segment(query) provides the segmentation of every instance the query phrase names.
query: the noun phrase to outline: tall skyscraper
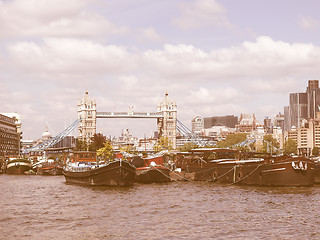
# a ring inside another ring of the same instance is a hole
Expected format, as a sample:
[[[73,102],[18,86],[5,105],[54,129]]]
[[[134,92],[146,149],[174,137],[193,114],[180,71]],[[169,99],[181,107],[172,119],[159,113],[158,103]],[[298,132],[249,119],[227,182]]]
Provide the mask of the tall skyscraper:
[[[291,123],[290,108],[289,106],[285,106],[284,109],[284,127],[283,131],[285,132],[286,131],[290,131],[291,127]]]
[[[320,93],[319,84],[318,80],[309,80],[308,83],[307,91],[306,91],[308,95],[308,118],[311,119],[315,119],[316,117],[316,113],[320,111],[319,106],[320,108]]]
[[[291,123],[291,127],[294,126],[298,128],[300,128],[301,124],[301,121],[304,119],[308,119],[308,97],[307,93],[290,93],[290,109]]]
[[[272,128],[273,128],[271,119],[267,117],[264,119],[264,128],[266,133],[272,133]]]
[[[290,113],[289,115],[285,113],[285,117],[286,121],[290,118],[290,125],[289,129],[288,129],[286,125],[286,130],[287,130],[292,129],[290,128],[294,126],[300,129],[302,120],[304,119],[306,120],[315,119],[317,115],[317,112],[320,112],[320,95],[319,80],[309,80],[307,88],[305,93],[290,93]]]

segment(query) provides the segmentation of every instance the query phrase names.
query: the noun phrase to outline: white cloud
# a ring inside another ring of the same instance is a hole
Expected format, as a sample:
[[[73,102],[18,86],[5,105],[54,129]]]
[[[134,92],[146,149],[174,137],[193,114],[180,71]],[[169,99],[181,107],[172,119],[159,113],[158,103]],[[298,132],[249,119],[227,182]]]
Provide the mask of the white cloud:
[[[164,39],[151,27],[147,27],[149,28],[139,28],[138,31],[138,38],[140,41],[144,41],[148,40],[149,41],[160,42]]]
[[[43,43],[39,44],[32,42],[20,42],[12,44],[8,47],[9,55],[12,60],[12,67],[32,73],[55,72],[56,74],[69,73],[80,75],[84,74],[89,75],[99,75],[107,72],[109,73],[126,72],[135,65],[133,58],[136,57],[132,54],[130,55],[124,47],[112,45],[105,46],[88,40],[84,40],[53,38],[46,38]]]
[[[229,87],[224,88],[220,89],[214,88],[215,89],[200,87],[199,89],[190,91],[190,95],[188,97],[188,104],[195,104],[193,103],[202,104],[208,104],[213,103],[217,105],[223,104],[227,102],[231,102],[234,99],[238,99],[239,101],[241,97],[241,93],[237,90],[233,88]]]
[[[14,0],[12,1],[0,1],[0,26],[1,30],[0,34],[0,38],[15,37],[92,37],[99,38],[103,35],[123,34],[129,30],[125,27],[119,27],[110,22],[103,16],[90,11],[85,8],[93,1],[87,0],[72,0],[68,1],[58,0]]]
[[[170,80],[183,81],[195,79],[200,80],[221,82],[252,78],[273,79],[278,80],[283,77],[305,75],[306,72],[311,75],[319,74],[317,67],[320,63],[320,48],[311,44],[294,43],[292,44],[280,41],[275,41],[269,37],[264,36],[257,38],[256,42],[245,42],[241,45],[223,49],[219,49],[207,52],[189,45],[165,45],[163,50],[149,50],[144,53],[144,59],[150,71],[157,71],[163,76]]]
[[[133,87],[137,86],[138,80],[136,76],[121,76],[119,77],[119,81],[120,83],[122,88],[127,90],[131,90]]]
[[[190,45],[177,45],[165,44],[161,50],[134,51],[120,46],[102,44],[87,40],[80,40],[60,38],[45,38],[42,42],[30,41],[12,43],[3,57],[7,61],[1,68],[2,73],[1,81],[7,83],[1,85],[0,100],[12,99],[2,105],[7,109],[22,110],[26,125],[33,124],[32,116],[37,115],[37,124],[42,121],[52,119],[52,125],[63,124],[64,119],[72,121],[76,116],[76,105],[86,89],[96,99],[99,111],[127,111],[129,106],[135,106],[135,111],[156,111],[156,105],[167,89],[170,97],[178,103],[179,119],[187,124],[195,115],[207,116],[229,114],[256,113],[258,117],[271,116],[272,111],[281,111],[288,101],[288,95],[290,91],[304,91],[308,79],[317,79],[319,75],[318,67],[320,63],[320,49],[317,45],[298,43],[289,43],[281,41],[276,41],[269,37],[263,36],[251,42],[247,41],[241,44],[227,48],[208,51],[203,50]],[[118,122],[108,123],[107,131],[111,131],[115,135],[120,132],[116,127]],[[8,86],[19,89],[12,92]],[[27,91],[26,95],[19,95],[22,91]],[[27,79],[32,79],[31,84],[26,83]],[[67,87],[73,91],[63,90]],[[152,121],[151,126],[157,127]],[[16,96],[13,100],[10,96]],[[12,87],[13,82],[17,85]]]
[[[310,17],[301,17],[299,23],[299,25],[302,29],[307,30],[314,30],[319,28],[320,26],[320,22],[317,20]]]
[[[148,85],[148,81],[158,81],[157,87],[164,83],[177,84],[196,81],[204,83],[230,83],[239,85],[251,82],[248,86],[259,91],[285,91],[287,83],[293,84],[296,78],[305,76],[306,71],[311,78],[317,78],[320,61],[320,47],[311,44],[291,43],[275,41],[269,37],[261,36],[254,42],[245,42],[240,45],[228,48],[212,50],[208,52],[190,45],[175,45],[165,44],[162,50],[148,50],[144,52],[133,52],[121,46],[100,44],[89,40],[82,40],[55,38],[47,38],[42,42],[19,42],[9,45],[6,60],[2,67],[4,71],[19,72],[41,76],[51,76],[58,80],[64,74],[75,76],[74,81],[82,76],[93,79],[118,74],[120,78],[114,76],[114,80],[125,83],[125,86],[132,87],[139,81],[143,80],[143,84]],[[265,83],[263,87],[260,83]],[[272,87],[277,84],[277,88]]]
[[[230,28],[231,24],[226,16],[226,11],[222,5],[215,0],[197,0],[190,3],[185,3],[181,4],[182,15],[172,21],[177,25],[183,29],[189,29],[201,27],[206,26],[211,26],[226,27]]]

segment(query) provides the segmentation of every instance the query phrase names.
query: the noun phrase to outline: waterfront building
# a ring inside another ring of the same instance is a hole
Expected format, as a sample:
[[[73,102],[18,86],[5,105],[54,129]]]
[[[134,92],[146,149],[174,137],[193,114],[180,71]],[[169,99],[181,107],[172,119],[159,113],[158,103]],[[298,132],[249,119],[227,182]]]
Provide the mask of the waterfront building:
[[[0,153],[1,161],[4,161],[6,157],[16,156],[20,154],[20,144],[21,128],[19,129],[20,125],[21,127],[21,122],[16,119],[18,118],[13,117],[9,117],[3,114],[0,114]]]
[[[204,129],[208,129],[214,126],[225,126],[229,128],[235,128],[238,122],[238,117],[233,115],[227,115],[225,116],[220,116],[208,117],[204,117]]]
[[[212,138],[212,140],[218,141],[225,140],[227,135],[230,134],[235,133],[236,128],[229,128],[225,126],[211,126],[213,127],[204,130],[204,136]]]
[[[308,121],[306,120],[302,121],[302,123],[301,128],[300,128],[296,130],[297,134],[297,150],[299,155],[311,156],[312,154],[312,150],[316,147],[320,148],[320,113],[318,112],[316,117],[315,119],[311,119]]]
[[[297,129],[297,145],[298,155],[303,155],[310,156],[313,148],[313,125],[312,121],[308,122],[309,121],[305,120],[301,122],[301,127]]]
[[[204,119],[202,117],[198,116],[197,116],[192,119],[191,123],[192,129],[191,127],[192,132],[198,135],[203,135],[204,129]]]
[[[90,144],[90,140],[96,133],[96,104],[95,99],[91,99],[88,94],[88,91],[86,91],[85,95],[82,100],[79,101],[78,108],[78,119],[81,119],[81,122],[79,123],[78,130],[78,138],[83,141],[85,141]]]
[[[291,131],[287,131],[285,135],[285,140],[287,140],[289,138],[293,140],[297,143],[297,141],[298,137],[297,139],[298,133],[297,129],[294,125],[290,130]]]
[[[272,137],[277,140],[277,141],[279,144],[279,149],[282,150],[284,149],[284,138],[283,131],[281,127],[274,127],[273,130]]]
[[[34,140],[26,139],[22,139],[21,142],[21,147],[22,151],[25,149],[30,148],[34,146],[35,142]]]
[[[241,114],[239,122],[236,126],[236,131],[239,132],[250,132],[256,130],[258,125],[260,125],[256,119],[255,115],[253,114]]]

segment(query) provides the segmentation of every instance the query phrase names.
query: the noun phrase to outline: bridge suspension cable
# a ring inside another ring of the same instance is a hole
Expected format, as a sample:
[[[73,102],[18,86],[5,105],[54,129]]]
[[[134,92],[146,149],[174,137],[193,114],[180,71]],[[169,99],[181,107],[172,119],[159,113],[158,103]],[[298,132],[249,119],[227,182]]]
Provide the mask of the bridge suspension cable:
[[[177,123],[176,127],[178,131],[182,136],[186,137],[192,141],[194,143],[202,147],[206,145],[207,141],[196,134],[186,127],[182,122],[177,119]]]
[[[58,143],[71,133],[72,131],[78,124],[81,120],[82,119],[77,119],[76,121],[71,124],[71,125],[56,136],[53,138],[52,138],[45,142],[33,147],[26,149],[24,149],[22,153],[25,154],[32,152],[42,151]]]
[[[247,146],[250,148],[250,144],[254,143],[258,140],[254,139],[247,139],[239,143],[233,145],[228,148],[240,147]],[[274,146],[269,142],[263,139],[263,142],[267,144],[268,151],[270,146],[271,148],[271,149],[275,150],[275,151],[280,149]]]

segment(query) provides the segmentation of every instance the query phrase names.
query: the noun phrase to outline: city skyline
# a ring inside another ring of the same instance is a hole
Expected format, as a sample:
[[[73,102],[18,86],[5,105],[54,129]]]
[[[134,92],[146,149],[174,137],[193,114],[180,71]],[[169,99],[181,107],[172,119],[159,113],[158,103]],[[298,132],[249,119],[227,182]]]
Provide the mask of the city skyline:
[[[21,115],[23,136],[26,140],[40,138],[48,122],[52,135],[57,134],[77,118],[77,104],[86,91],[97,101],[97,111],[128,111],[129,107],[134,107],[135,111],[154,112],[168,90],[170,99],[178,104],[178,119],[186,125],[191,127],[191,120],[197,115],[204,117],[230,115],[238,116],[242,113],[255,114],[261,123],[266,116],[272,118],[289,104],[289,93],[294,92],[305,92],[308,80],[319,80],[320,45],[317,40],[320,27],[320,19],[317,13],[320,3],[316,1],[276,1],[260,2],[249,0],[235,2],[230,0],[158,1],[137,0],[99,1],[80,0],[74,1],[0,0],[0,99],[2,103],[1,112],[17,112]],[[158,128],[154,120],[118,120],[98,120],[97,131],[106,135],[119,136],[122,129],[129,129],[132,134],[138,136],[149,135]]]

